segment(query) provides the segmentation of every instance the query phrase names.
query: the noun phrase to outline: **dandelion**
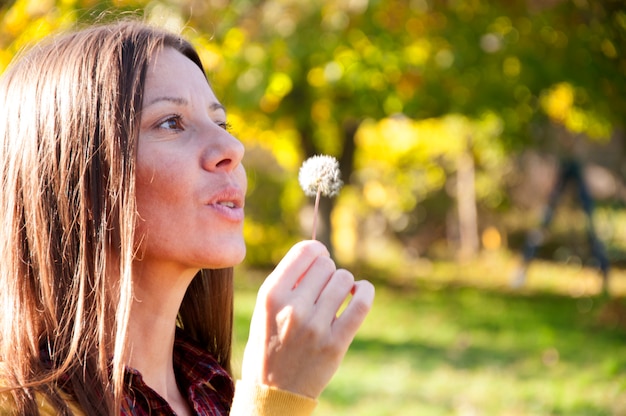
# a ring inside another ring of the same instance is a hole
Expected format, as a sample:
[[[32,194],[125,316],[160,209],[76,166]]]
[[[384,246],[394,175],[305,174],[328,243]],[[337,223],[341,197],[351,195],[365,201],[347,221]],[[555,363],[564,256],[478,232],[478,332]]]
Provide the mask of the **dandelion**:
[[[313,226],[312,239],[315,239],[317,218],[320,196],[323,195],[328,197],[332,197],[336,195],[342,187],[343,183],[340,177],[339,163],[334,157],[322,155],[316,155],[306,160],[300,168],[298,179],[301,187],[307,196],[316,196],[315,202]]]

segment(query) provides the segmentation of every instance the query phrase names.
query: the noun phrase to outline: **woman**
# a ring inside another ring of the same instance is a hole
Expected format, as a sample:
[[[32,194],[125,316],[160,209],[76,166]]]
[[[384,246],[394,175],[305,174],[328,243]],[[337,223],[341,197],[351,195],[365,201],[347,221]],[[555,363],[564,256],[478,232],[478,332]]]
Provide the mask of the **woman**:
[[[260,288],[242,366],[242,376],[233,392],[230,365],[233,304],[232,269],[245,255],[242,227],[246,178],[241,162],[244,147],[228,133],[225,110],[211,90],[196,51],[180,37],[130,21],[86,29],[44,42],[16,60],[0,80],[1,118],[0,126],[2,183],[0,210],[1,226],[0,301],[3,306],[0,357],[3,392],[0,396],[0,411],[17,414],[239,414],[309,414],[338,366],[373,302],[374,288],[366,281],[355,282],[350,272],[336,268],[323,244],[307,240],[294,246]],[[338,317],[338,309],[351,294],[351,302]]]

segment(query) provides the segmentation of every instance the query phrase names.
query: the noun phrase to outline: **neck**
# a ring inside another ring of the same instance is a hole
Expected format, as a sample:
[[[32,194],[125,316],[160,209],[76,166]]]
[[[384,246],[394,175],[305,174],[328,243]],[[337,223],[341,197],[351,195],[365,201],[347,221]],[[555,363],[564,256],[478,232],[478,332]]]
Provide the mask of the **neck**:
[[[129,321],[128,336],[129,356],[128,365],[141,373],[145,383],[158,393],[170,403],[179,401],[181,396],[177,386],[173,364],[173,351],[177,314],[187,288],[196,272],[188,271],[175,273],[163,272],[167,268],[161,267],[152,268],[152,272],[142,265],[136,268],[133,282],[134,286],[134,297]]]

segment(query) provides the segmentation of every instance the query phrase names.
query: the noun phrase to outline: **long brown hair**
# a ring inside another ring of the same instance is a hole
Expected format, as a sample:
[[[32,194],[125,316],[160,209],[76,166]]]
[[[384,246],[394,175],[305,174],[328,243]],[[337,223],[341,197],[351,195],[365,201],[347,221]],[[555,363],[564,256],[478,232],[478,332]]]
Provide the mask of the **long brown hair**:
[[[61,386],[70,391],[83,410],[90,415],[119,414],[123,393],[125,341],[132,294],[132,267],[136,216],[135,193],[135,165],[137,141],[147,65],[161,47],[174,47],[203,69],[194,48],[179,36],[135,22],[118,22],[97,26],[61,36],[38,45],[14,61],[0,81],[0,293],[0,331],[0,358],[3,382],[12,392],[19,414],[38,414],[35,393],[45,395],[61,414],[71,414],[58,390]],[[230,269],[203,270],[194,278],[181,305],[178,324],[211,352],[221,365],[230,371],[233,302],[232,273]]]

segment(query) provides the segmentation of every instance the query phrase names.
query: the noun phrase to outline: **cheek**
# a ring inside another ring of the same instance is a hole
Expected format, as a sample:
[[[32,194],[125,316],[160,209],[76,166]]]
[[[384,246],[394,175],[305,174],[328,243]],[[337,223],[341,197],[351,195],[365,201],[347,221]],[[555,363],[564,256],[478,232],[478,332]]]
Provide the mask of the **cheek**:
[[[183,200],[182,195],[184,189],[180,181],[180,173],[173,174],[176,170],[167,161],[163,161],[158,167],[154,166],[150,166],[145,163],[138,163],[136,174],[136,200],[139,217],[139,225],[143,223],[143,228],[149,223],[162,220],[162,217],[169,216],[176,212],[176,202]]]
[[[247,191],[247,177],[245,169],[242,164],[238,166],[236,174],[237,180],[237,181],[241,188],[244,193],[244,195]]]

